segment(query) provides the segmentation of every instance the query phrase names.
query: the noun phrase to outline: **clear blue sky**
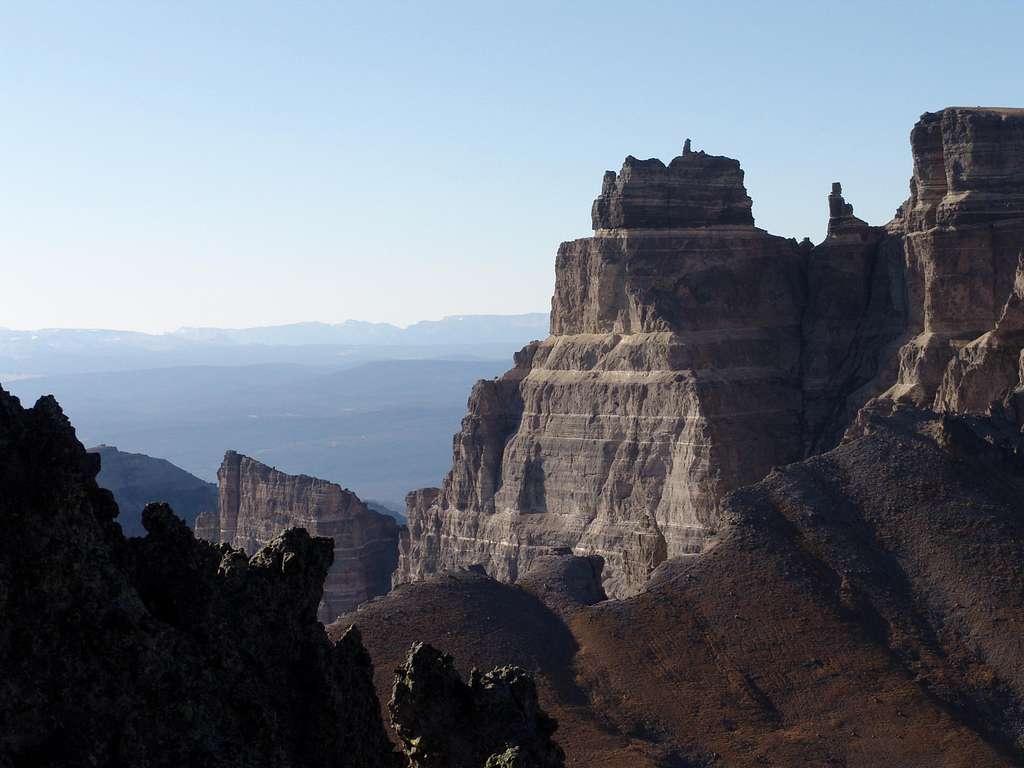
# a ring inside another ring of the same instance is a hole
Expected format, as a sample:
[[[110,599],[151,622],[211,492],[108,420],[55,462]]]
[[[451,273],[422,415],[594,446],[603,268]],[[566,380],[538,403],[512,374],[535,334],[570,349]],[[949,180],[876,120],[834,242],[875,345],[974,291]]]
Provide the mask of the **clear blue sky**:
[[[670,159],[689,135],[697,148],[741,159],[758,226],[786,236],[822,238],[829,182],[839,179],[860,216],[882,224],[906,195],[910,166],[908,132],[920,113],[954,104],[1024,106],[1023,2],[816,3],[608,2],[196,2],[0,1],[0,326],[22,328],[64,326],[167,330],[183,325],[240,326],[353,318],[404,323],[456,313],[544,311],[548,309],[558,242],[589,234],[589,210],[605,169],[618,168],[625,154]]]

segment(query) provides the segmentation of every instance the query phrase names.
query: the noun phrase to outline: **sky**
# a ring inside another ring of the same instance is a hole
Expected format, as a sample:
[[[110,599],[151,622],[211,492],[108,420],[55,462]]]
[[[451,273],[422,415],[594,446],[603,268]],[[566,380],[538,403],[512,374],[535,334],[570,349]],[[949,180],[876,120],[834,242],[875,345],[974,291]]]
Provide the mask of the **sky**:
[[[740,159],[758,226],[782,236],[823,238],[830,182],[839,180],[859,216],[881,225],[908,194],[910,129],[921,113],[952,105],[1024,106],[1024,63],[1019,54],[1024,2],[550,2],[348,2],[0,0],[0,328],[81,327],[165,331],[184,326],[232,327],[355,319],[403,324],[455,314],[547,311],[559,242],[590,235],[590,206],[606,169],[618,169],[625,156],[673,158],[689,136],[695,148]]]

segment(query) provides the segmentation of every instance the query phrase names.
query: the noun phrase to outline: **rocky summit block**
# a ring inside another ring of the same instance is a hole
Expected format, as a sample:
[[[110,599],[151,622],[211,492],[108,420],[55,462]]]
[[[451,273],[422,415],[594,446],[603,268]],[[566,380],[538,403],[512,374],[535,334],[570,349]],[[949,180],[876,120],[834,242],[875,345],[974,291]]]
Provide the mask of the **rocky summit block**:
[[[898,351],[896,373],[885,396],[899,402],[979,413],[1012,405],[1014,391],[1022,382],[1011,359],[1022,347],[1010,330],[1012,318],[1003,319],[1015,295],[1018,263],[1024,248],[1024,110],[952,108],[924,115],[910,136],[915,157],[910,199],[902,205],[888,229],[900,237],[903,250],[903,278],[907,300],[906,320]],[[994,379],[981,390],[972,383],[978,378],[964,373],[985,366]]]
[[[628,228],[664,228],[721,225],[753,225],[752,204],[743,184],[743,172],[738,161],[730,158],[692,151],[687,139],[682,156],[675,157],[667,166],[659,159],[639,160],[631,156],[627,157],[619,173],[607,171],[604,176],[601,193],[592,206],[593,230]]]
[[[396,584],[444,569],[480,563],[497,578],[514,580],[543,555],[562,547],[604,558],[604,589],[615,598],[635,593],[665,558],[698,551],[718,527],[719,501],[728,490],[760,479],[771,466],[798,459],[802,453],[800,359],[804,256],[795,242],[755,228],[738,161],[687,150],[671,162],[627,160],[619,176],[609,175],[594,206],[595,236],[563,244],[558,251],[550,337],[519,352],[515,368],[497,380],[480,382],[471,394],[469,412],[456,439],[453,466],[436,495],[410,495],[408,538],[404,538]]]
[[[505,376],[476,385],[454,447],[452,467],[439,489],[411,494],[395,584],[478,563],[498,579],[516,581],[537,558],[561,548],[604,558],[604,587],[612,598],[635,594],[659,564],[672,557],[701,552],[723,527],[722,501],[729,492],[763,478],[770,469],[835,447],[861,407],[874,397],[960,412],[1017,409],[1022,380],[1014,294],[1018,259],[1024,250],[1024,110],[954,108],[923,116],[911,135],[914,166],[911,198],[885,228],[857,218],[837,181],[828,196],[828,237],[818,245],[777,237],[755,228],[738,162],[689,149],[669,163],[628,158],[619,174],[608,173],[593,208],[594,236],[562,244],[557,255],[550,338],[525,347]]]
[[[321,621],[327,623],[363,602],[387,592],[397,563],[400,527],[393,518],[369,509],[355,494],[334,483],[302,475],[289,475],[233,451],[228,451],[218,472],[218,509],[216,514],[201,514],[197,520],[196,535],[211,541],[224,543],[253,553],[287,528],[302,527],[314,535],[327,537],[333,541],[333,563],[329,569],[318,614]]]

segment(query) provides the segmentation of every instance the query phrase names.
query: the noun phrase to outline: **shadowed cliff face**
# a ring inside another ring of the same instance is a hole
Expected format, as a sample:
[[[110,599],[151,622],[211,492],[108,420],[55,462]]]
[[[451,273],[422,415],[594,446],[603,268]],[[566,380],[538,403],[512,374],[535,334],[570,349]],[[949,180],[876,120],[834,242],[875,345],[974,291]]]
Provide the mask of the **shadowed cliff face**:
[[[446,569],[480,563],[498,579],[515,581],[537,557],[559,546],[605,558],[605,589],[616,598],[636,593],[661,561],[701,550],[723,525],[722,502],[728,492],[762,479],[771,468],[833,448],[864,403],[877,396],[958,412],[989,412],[992,400],[1014,408],[1021,344],[1012,301],[1018,255],[1024,250],[1024,117],[1020,110],[949,110],[923,116],[912,135],[914,170],[911,198],[888,227],[873,227],[856,217],[837,182],[829,196],[828,236],[819,246],[778,238],[755,228],[738,162],[687,149],[668,164],[627,158],[620,174],[608,172],[593,210],[595,236],[563,244],[557,256],[550,338],[526,347],[505,376],[477,384],[455,444],[452,468],[438,491],[409,495],[409,534],[403,539],[396,584]],[[1003,331],[989,336],[1004,315]]]
[[[0,703],[0,765],[127,765],[388,766],[394,763],[372,684],[372,665],[355,634],[332,646],[315,616],[332,553],[331,542],[299,530],[286,531],[250,558],[240,551],[199,541],[166,505],[149,505],[142,515],[147,537],[125,540],[114,520],[118,511],[109,492],[96,486],[99,457],[86,453],[54,399],[44,398],[28,410],[0,389],[0,668],[4,669]]]
[[[328,622],[369,599],[387,592],[398,555],[399,526],[391,517],[371,510],[353,493],[333,483],[303,475],[289,475],[233,451],[228,451],[218,472],[218,514],[201,515],[197,521],[196,536],[225,544],[253,553],[287,528],[301,527],[316,535],[333,540],[333,563],[329,569],[319,610],[320,621]]]

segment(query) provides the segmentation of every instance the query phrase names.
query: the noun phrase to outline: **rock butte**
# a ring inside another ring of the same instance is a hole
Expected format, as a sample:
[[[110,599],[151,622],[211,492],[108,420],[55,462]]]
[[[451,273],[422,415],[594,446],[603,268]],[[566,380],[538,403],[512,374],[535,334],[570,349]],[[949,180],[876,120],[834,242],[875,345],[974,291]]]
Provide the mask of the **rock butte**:
[[[369,599],[387,592],[398,555],[399,526],[393,518],[370,510],[355,494],[333,483],[303,475],[289,475],[233,451],[227,451],[218,473],[218,513],[198,516],[195,535],[210,541],[227,543],[246,552],[255,552],[285,529],[299,527],[306,529],[313,535],[331,538],[334,543],[334,560],[328,572],[318,613],[320,620],[326,623]]]
[[[690,149],[668,163],[627,157],[619,174],[608,171],[592,210],[594,236],[565,243],[558,249],[549,338],[526,345],[504,376],[475,385],[443,486],[410,493],[396,584],[448,569],[480,563],[499,580],[515,581],[537,557],[560,547],[605,558],[604,587],[613,598],[635,594],[665,559],[701,552],[722,528],[722,502],[729,492],[762,479],[770,469],[834,447],[860,407],[873,397],[965,412],[1017,407],[1024,283],[1016,268],[1024,245],[1024,111],[1007,109],[951,108],[924,115],[912,131],[913,173],[910,198],[886,227],[873,227],[856,217],[837,183],[829,196],[828,236],[817,247],[756,229],[739,162]]]

